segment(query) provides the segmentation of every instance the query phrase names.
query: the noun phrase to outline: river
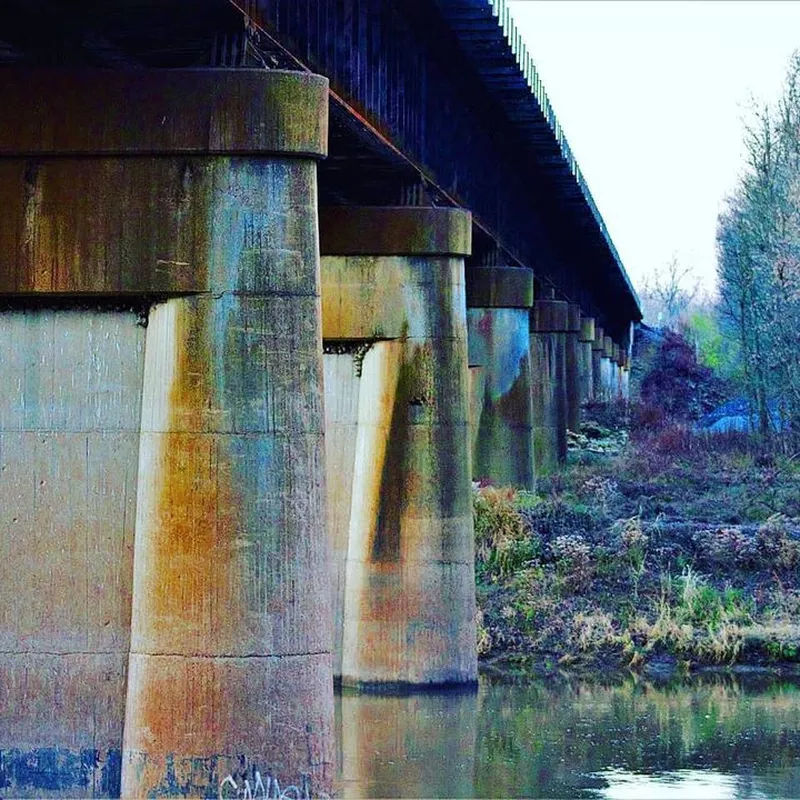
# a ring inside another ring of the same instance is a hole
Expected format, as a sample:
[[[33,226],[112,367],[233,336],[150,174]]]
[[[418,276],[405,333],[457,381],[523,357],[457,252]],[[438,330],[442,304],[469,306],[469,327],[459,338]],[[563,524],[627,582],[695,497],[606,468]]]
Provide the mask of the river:
[[[343,691],[337,695],[338,794],[344,797],[511,797],[655,799],[660,798],[755,798],[800,797],[800,683],[762,677],[745,680],[717,674],[706,679],[658,685],[634,677],[608,685],[568,679],[516,681],[482,678],[477,691],[384,696]]]

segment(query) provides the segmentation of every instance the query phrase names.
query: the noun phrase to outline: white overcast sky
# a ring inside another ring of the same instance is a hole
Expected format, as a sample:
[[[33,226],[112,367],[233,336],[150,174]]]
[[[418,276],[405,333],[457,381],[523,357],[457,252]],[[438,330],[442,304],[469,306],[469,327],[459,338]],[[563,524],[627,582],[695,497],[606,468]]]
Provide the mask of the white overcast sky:
[[[538,69],[555,110],[627,270],[638,289],[644,277],[663,267],[674,253],[682,264],[693,267],[703,286],[710,290],[715,283],[715,233],[717,213],[744,166],[743,125],[751,97],[773,102],[778,98],[792,52],[800,47],[800,1],[781,0],[512,0],[509,7]]]

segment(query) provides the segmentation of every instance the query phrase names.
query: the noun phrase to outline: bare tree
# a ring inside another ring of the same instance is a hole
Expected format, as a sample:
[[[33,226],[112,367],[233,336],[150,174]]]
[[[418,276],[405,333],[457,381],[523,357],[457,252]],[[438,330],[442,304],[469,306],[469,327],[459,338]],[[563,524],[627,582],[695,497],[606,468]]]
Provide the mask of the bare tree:
[[[641,296],[646,320],[657,326],[677,330],[683,317],[698,294],[700,284],[694,277],[694,269],[690,266],[682,266],[678,260],[675,254],[664,267],[645,279]]]
[[[745,134],[747,168],[718,223],[717,243],[721,309],[736,329],[740,344],[747,387],[758,416],[758,427],[763,436],[769,436],[772,419],[769,404],[772,397],[779,402],[782,414],[796,432],[800,428],[800,55],[796,53],[791,62],[782,96],[776,107],[754,106]]]

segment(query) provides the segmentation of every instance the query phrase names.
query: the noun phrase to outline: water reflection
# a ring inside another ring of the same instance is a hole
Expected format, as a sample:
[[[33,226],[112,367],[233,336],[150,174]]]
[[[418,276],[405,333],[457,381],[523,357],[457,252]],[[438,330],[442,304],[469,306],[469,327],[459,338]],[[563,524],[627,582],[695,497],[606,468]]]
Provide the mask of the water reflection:
[[[683,800],[690,798],[703,798],[703,800],[732,800],[736,798],[746,797],[758,800],[769,796],[749,787],[737,776],[723,774],[712,769],[706,770],[677,770],[673,772],[650,775],[643,775],[616,769],[611,769],[599,774],[609,783],[605,788],[596,791],[596,796],[616,800]]]
[[[338,699],[340,794],[346,797],[464,797],[751,798],[800,796],[800,686],[780,680],[739,681],[721,677],[701,682],[660,686],[633,679],[611,686],[566,680],[543,682],[506,682],[482,679],[477,693],[444,693],[390,697],[346,693]]]
[[[336,720],[339,745],[340,795],[350,798],[421,797],[470,797],[474,795],[473,782],[477,727],[477,697],[475,691],[454,691],[398,696],[359,694],[344,689],[336,704]]]

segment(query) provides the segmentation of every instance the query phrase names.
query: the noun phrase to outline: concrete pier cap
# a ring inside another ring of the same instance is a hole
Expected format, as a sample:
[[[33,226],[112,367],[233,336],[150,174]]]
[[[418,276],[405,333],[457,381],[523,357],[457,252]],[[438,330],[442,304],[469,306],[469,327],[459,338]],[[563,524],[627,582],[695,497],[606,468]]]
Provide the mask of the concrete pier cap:
[[[208,291],[226,270],[217,251],[208,249],[213,214],[208,201],[220,182],[250,169],[268,183],[278,168],[262,161],[272,156],[295,159],[313,169],[313,161],[326,156],[328,141],[328,80],[310,73],[240,69],[195,69],[118,71],[89,69],[5,68],[0,86],[0,202],[5,222],[0,225],[0,293],[166,295]],[[300,181],[295,184],[293,198],[287,198],[288,207],[311,201]],[[230,162],[231,157],[240,159],[238,172]]]
[[[579,341],[587,343],[593,343],[596,335],[595,330],[595,318],[581,314]]]
[[[464,256],[472,254],[472,229],[471,214],[464,209],[454,208],[403,206],[391,207],[345,206],[330,206],[320,208],[320,246],[322,255],[333,256],[399,255],[404,256]]]
[[[603,340],[603,356],[611,361],[614,357],[614,343],[612,338],[608,335],[604,335]]]
[[[55,752],[58,764],[83,764],[86,750],[101,762],[115,763],[114,778],[59,774],[60,785],[99,794],[216,796],[224,776],[269,769],[285,785],[307,780],[313,794],[331,791],[333,773],[333,706],[330,654],[329,550],[324,531],[324,474],[315,161],[327,152],[328,82],[323,76],[269,70],[109,70],[8,68],[0,82],[0,290],[16,297],[58,295],[60,305],[81,298],[52,323],[65,342],[78,331],[90,344],[98,397],[117,396],[117,362],[131,365],[123,402],[137,413],[131,450],[99,446],[114,430],[79,431],[90,460],[88,481],[38,500],[53,505],[49,513],[67,519],[80,496],[108,506],[124,476],[133,476],[130,508],[119,508],[100,530],[81,529],[96,606],[105,606],[110,592],[128,600],[117,637],[121,656],[110,665],[103,650],[107,628],[81,638],[80,652],[30,657],[21,638],[14,683],[47,684],[58,674],[58,704],[42,710],[33,696],[1,697],[0,749],[25,741],[35,751]],[[128,324],[142,335],[106,352],[100,339],[103,304],[134,301],[146,309],[154,296],[145,335],[134,310]],[[57,598],[75,595],[75,559],[58,540],[45,545],[65,561],[52,567]],[[76,461],[66,436],[52,431],[54,457]],[[32,573],[41,557],[16,530],[13,541],[21,542]],[[2,717],[8,708],[27,720],[23,737]],[[59,608],[44,607],[42,617],[72,625]],[[30,451],[25,467],[36,472],[42,455]],[[54,396],[73,392],[67,375]],[[122,532],[122,519],[135,519],[135,532]],[[86,296],[96,297],[101,307],[87,310]],[[17,325],[10,312],[2,312],[2,324]],[[41,304],[26,312],[35,324]],[[25,794],[25,786],[10,786],[11,794]]]
[[[568,332],[579,334],[581,330],[581,315],[580,306],[577,304],[569,303],[568,305],[567,328]]]
[[[605,340],[604,330],[600,325],[595,325],[595,336],[592,347],[592,351],[603,351],[605,346],[604,342]]]
[[[0,156],[48,155],[87,155],[91,156],[193,154],[281,154],[319,158],[328,154],[328,79],[322,76],[304,72],[254,69],[157,69],[118,71],[83,68],[4,68],[2,90],[4,104],[0,111]]]
[[[569,322],[568,303],[564,301],[550,300],[536,300],[533,307],[533,312],[531,316],[531,332],[540,333],[566,333],[569,329]]]
[[[470,378],[470,421],[472,448],[472,479],[478,482],[533,490],[535,482],[533,447],[529,318],[534,299],[533,272],[527,268],[493,266],[471,268],[467,274],[467,312]]]
[[[467,275],[467,294],[466,299],[468,308],[507,308],[530,309],[534,303],[534,286],[533,271],[527,268],[504,266],[471,267]]]
[[[469,408],[464,258],[471,250],[471,214],[459,208],[393,207],[338,207],[321,209],[323,344],[326,350],[326,373],[337,376],[325,387],[326,403],[339,408],[346,393],[356,444],[352,457],[339,445],[329,445],[328,463],[344,463],[336,482],[333,538],[336,593],[335,669],[343,685],[395,687],[475,683],[477,675],[473,530],[468,418]],[[344,442],[342,418],[329,418],[328,442]],[[350,357],[351,370],[327,370],[329,360]],[[357,348],[358,364],[347,354]]]

